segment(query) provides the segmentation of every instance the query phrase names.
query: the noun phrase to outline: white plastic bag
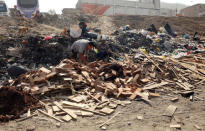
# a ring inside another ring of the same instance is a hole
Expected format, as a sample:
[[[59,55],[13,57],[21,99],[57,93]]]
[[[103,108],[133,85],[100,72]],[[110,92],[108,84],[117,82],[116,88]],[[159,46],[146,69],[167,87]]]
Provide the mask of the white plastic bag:
[[[76,26],[72,26],[70,29],[70,36],[74,38],[79,38],[80,37],[82,33],[82,29],[80,29],[78,25],[74,25]]]

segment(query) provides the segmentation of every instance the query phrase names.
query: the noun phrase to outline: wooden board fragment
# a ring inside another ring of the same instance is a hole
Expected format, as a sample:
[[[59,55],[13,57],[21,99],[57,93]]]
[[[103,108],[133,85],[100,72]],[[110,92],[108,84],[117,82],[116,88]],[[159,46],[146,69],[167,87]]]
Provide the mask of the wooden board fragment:
[[[45,112],[39,109],[38,110],[39,112],[55,120],[60,122],[64,122],[63,121],[53,116],[52,116]]]
[[[172,124],[171,123],[170,128],[174,128],[181,129],[181,125],[179,124]]]
[[[52,72],[44,67],[41,67],[39,70],[47,74],[51,73]]]
[[[135,96],[139,96],[144,100],[150,104],[150,100],[148,99],[148,95],[147,95],[143,93],[141,93],[141,89],[137,89],[130,97],[130,100],[133,100],[137,97]]]
[[[74,107],[85,108],[86,105],[84,104],[80,104],[67,101],[63,101],[63,103],[62,101],[63,105],[74,106]]]
[[[66,115],[62,117],[62,120],[66,121],[64,122],[68,122],[73,119],[68,115]]]
[[[89,117],[90,117],[94,115],[92,112],[81,111],[80,110],[78,115],[80,116]]]
[[[185,90],[190,91],[191,89],[189,87],[182,83],[176,82],[176,84]]]
[[[110,103],[109,106],[112,110],[113,109],[117,108],[118,105],[114,103]]]
[[[169,105],[167,109],[166,110],[164,115],[167,116],[172,117],[174,114],[177,108],[177,107],[173,105]]]
[[[143,87],[142,90],[148,90],[160,87],[168,84],[168,82],[162,82],[158,84],[154,84],[147,87],[145,85],[144,89]]]
[[[109,119],[105,122],[100,125],[99,127],[101,127],[108,123],[118,115],[121,113],[119,112],[118,112]]]
[[[105,107],[99,111],[101,112],[108,115],[112,114],[114,111],[114,109],[111,109],[107,107]]]
[[[55,105],[63,111],[65,112],[73,118],[73,119],[77,119],[77,115],[75,114],[74,113],[74,112],[68,109],[63,109],[61,106],[58,102],[54,102]]]
[[[52,106],[53,112],[59,112],[61,110],[56,106]]]
[[[52,116],[53,114],[53,112],[52,108],[48,108],[48,114]]]

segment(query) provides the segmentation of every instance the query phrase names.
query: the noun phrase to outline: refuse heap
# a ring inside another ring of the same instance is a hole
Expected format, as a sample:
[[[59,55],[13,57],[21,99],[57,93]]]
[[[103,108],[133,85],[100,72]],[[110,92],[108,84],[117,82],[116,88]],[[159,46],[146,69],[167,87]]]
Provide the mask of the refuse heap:
[[[149,53],[157,55],[163,55],[167,56],[180,53],[182,52],[185,53],[192,51],[192,52],[195,51],[203,50],[205,47],[204,42],[195,39],[190,37],[191,38],[185,38],[181,36],[173,36],[168,33],[165,29],[161,32],[155,33],[156,32],[151,32],[143,29],[141,30],[137,30],[133,29],[135,30],[118,31],[120,32],[114,34],[114,38],[117,44],[118,43],[120,45],[126,46],[130,48],[131,49],[137,49],[142,48],[146,50]],[[188,37],[190,36],[188,35],[187,35]]]
[[[134,56],[125,55],[123,61],[117,61],[113,59],[111,62],[107,62],[97,61],[84,65],[69,59],[63,60],[60,64],[55,67],[50,69],[42,68],[36,71],[29,72],[21,76],[17,79],[6,84],[14,87],[18,90],[23,90],[23,91],[41,98],[41,103],[45,108],[37,111],[59,122],[67,122],[73,119],[77,119],[77,116],[93,116],[94,114],[99,115],[109,115],[115,112],[118,105],[125,105],[130,103],[130,100],[136,99],[145,101],[149,104],[152,104],[151,98],[160,96],[161,89],[172,91],[185,97],[193,97],[195,88],[201,84],[205,84],[205,68],[204,53],[199,53],[197,54],[192,54],[176,59],[170,58],[172,57],[163,58],[156,56],[146,54],[142,54],[142,59],[136,61]]]
[[[0,81],[2,80],[4,81],[9,78],[6,71],[9,66],[12,65],[16,64],[17,66],[21,66],[25,68],[26,69],[35,70],[42,66],[47,67],[54,65],[54,66],[60,63],[63,59],[67,58],[68,53],[67,52],[68,45],[71,45],[72,43],[70,39],[71,38],[64,38],[59,36],[55,36],[51,39],[45,40],[46,37],[38,36],[29,36],[27,37],[15,37],[11,38],[9,37],[4,39],[0,41],[0,65],[1,63],[0,70]]]

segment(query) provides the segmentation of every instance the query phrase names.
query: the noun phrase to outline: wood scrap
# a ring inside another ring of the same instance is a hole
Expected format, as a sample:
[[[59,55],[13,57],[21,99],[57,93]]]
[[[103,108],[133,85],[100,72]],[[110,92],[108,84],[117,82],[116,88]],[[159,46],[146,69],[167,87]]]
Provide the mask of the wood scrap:
[[[64,108],[75,109],[81,110],[93,113],[97,115],[105,116],[105,114],[95,111],[89,109],[83,108],[72,106],[63,106]]]
[[[181,129],[181,125],[179,124],[172,124],[171,123],[170,128],[174,128]]]
[[[74,119],[76,120],[77,119],[77,115],[72,111],[67,109],[63,109],[59,103],[58,102],[54,102],[55,105],[63,111],[67,113],[69,115]]]
[[[175,83],[180,87],[185,90],[190,91],[191,89],[183,84],[178,82]]]
[[[66,121],[64,122],[68,122],[73,119],[68,115],[66,115],[62,117],[62,120]]]
[[[114,109],[111,109],[107,107],[105,107],[101,110],[99,111],[105,114],[109,115],[113,113],[114,113]]]
[[[28,119],[32,118],[33,116],[37,116],[39,114],[36,113],[34,114],[33,114],[29,116],[16,120],[16,122],[21,122]]]
[[[101,101],[97,99],[92,95],[88,92],[86,90],[85,93],[98,102],[101,103]]]
[[[101,127],[108,123],[118,115],[121,113],[119,112],[118,112],[115,114],[109,119],[105,122],[100,125],[99,127]]]
[[[158,84],[154,84],[147,87],[146,86],[141,89],[144,90],[149,90],[163,86],[168,84],[170,83],[164,81]]]
[[[165,72],[155,63],[156,62],[152,60],[148,55],[144,54],[148,60],[150,60],[163,74]]]
[[[166,110],[164,115],[167,116],[172,117],[174,114],[177,108],[177,107],[173,105],[169,105],[167,109]]]
[[[53,116],[52,116],[45,112],[39,109],[38,110],[39,112],[55,120],[60,122],[64,122],[63,121]]]

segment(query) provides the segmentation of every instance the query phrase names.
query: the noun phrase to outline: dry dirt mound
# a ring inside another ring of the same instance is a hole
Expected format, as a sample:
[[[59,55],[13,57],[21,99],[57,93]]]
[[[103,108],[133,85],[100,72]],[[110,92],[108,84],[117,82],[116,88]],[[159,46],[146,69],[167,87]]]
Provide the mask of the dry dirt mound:
[[[0,90],[0,121],[7,121],[12,119],[16,119],[17,118],[24,113],[30,108],[34,108],[38,102],[39,101],[35,99],[31,96],[27,94],[22,92],[23,91],[18,91],[13,87],[2,87]]]
[[[187,33],[192,34],[196,31],[201,32],[205,32],[205,17],[198,17],[194,18],[188,17],[171,17],[149,16],[94,16],[78,14],[68,15],[67,16],[63,15],[50,15],[45,13],[40,16],[37,20],[25,20],[21,18],[13,17],[0,17],[0,34],[15,34],[16,36],[19,26],[24,26],[26,22],[28,24],[29,30],[28,34],[50,34],[55,33],[59,34],[62,29],[64,28],[68,28],[72,25],[75,25],[79,23],[79,21],[84,21],[88,23],[89,27],[97,27],[101,29],[103,34],[110,34],[120,27],[125,25],[129,25],[133,28],[138,29],[142,29],[147,28],[152,24],[153,24],[158,28],[165,25],[167,23],[169,23],[174,30],[180,34]]]
[[[193,34],[196,32],[194,31],[201,32],[205,32],[205,17],[193,17],[195,18],[189,17],[169,17],[151,16],[114,16],[116,17],[112,17],[113,23],[118,27],[129,24],[132,27],[138,29],[148,28],[151,24],[153,24],[158,28],[165,25],[167,23],[169,23],[171,25],[174,30],[180,34],[187,33]]]
[[[17,17],[0,17],[0,26],[1,30],[0,31],[0,35],[13,35],[11,36],[16,35],[14,36],[18,35],[18,31],[21,27],[26,26],[29,28],[28,33],[27,31],[26,35],[41,34],[50,34],[55,33],[59,34],[61,30],[59,29],[48,25],[42,24],[37,23],[35,20],[25,19],[24,19]]]
[[[151,16],[95,16],[75,14],[71,15],[71,14],[66,16],[60,15],[55,15],[43,14],[37,21],[40,23],[52,26],[54,26],[58,28],[66,28],[70,27],[70,25],[79,23],[79,21],[83,21],[87,22],[89,27],[99,27],[102,31],[103,34],[110,34],[120,27],[125,25],[129,25],[133,28],[138,29],[142,29],[147,28],[152,24],[153,24],[158,28],[165,25],[167,23],[169,23],[175,31],[181,34],[185,33],[194,34],[195,31],[201,32],[205,32],[205,17],[198,17],[194,18],[190,17],[171,17]]]

